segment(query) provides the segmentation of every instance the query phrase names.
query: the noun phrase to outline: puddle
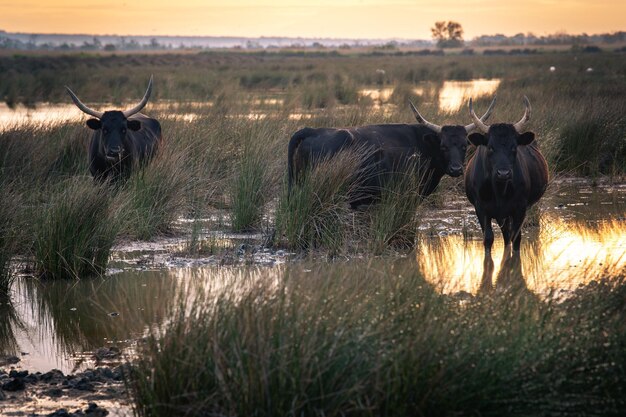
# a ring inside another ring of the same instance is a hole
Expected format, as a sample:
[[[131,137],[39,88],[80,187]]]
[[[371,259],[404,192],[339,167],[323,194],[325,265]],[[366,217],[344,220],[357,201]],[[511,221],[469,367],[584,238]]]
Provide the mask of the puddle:
[[[456,112],[462,107],[467,105],[468,100],[470,97],[475,99],[486,96],[492,96],[496,91],[501,81],[500,79],[476,79],[467,81],[444,81],[438,92],[437,99],[439,106],[439,110],[445,112]],[[370,97],[377,106],[381,106],[388,103],[394,90],[393,86],[383,88],[367,88],[359,90],[359,95],[363,97]],[[423,96],[427,92],[436,91],[437,84],[430,82],[423,82],[422,85],[413,89],[413,93],[419,96]]]
[[[500,84],[501,80],[497,79],[477,79],[469,81],[444,81],[443,85],[439,93],[439,110],[446,112],[457,112],[461,107],[466,106],[470,97],[474,99],[485,96],[492,96],[495,92]]]
[[[592,188],[587,180],[579,179],[565,179],[552,184],[540,204],[539,221],[533,225],[533,215],[528,215],[522,239],[521,258],[521,269],[527,288],[534,293],[546,295],[555,290],[570,291],[581,285],[606,276],[626,273],[626,184],[602,184]],[[421,225],[421,237],[415,255],[416,261],[426,278],[442,291],[448,293],[463,291],[476,294],[483,283],[484,262],[482,236],[473,208],[458,194],[444,203],[444,209],[426,213]],[[494,282],[499,273],[504,249],[500,232],[494,220],[495,239],[492,254]]]

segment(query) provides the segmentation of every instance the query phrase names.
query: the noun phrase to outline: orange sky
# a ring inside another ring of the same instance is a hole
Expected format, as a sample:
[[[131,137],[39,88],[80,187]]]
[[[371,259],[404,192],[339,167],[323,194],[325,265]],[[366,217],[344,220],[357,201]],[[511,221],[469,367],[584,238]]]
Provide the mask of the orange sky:
[[[464,26],[466,39],[483,34],[503,33],[508,35],[531,32],[540,35],[564,31],[571,34],[612,32],[626,29],[626,0],[377,0],[318,0],[314,1],[292,0],[154,0],[147,1],[125,0],[0,0],[0,29],[11,32],[111,34],[128,35],[182,35],[342,37],[351,38],[394,38],[429,39],[433,22],[440,20],[457,20]]]

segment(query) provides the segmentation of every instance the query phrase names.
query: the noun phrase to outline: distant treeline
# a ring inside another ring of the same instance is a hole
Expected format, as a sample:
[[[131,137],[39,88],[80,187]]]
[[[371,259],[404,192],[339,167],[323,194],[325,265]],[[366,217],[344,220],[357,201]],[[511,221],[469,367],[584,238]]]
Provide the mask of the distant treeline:
[[[490,35],[483,35],[474,39],[471,44],[475,46],[504,46],[527,45],[566,45],[605,44],[613,44],[626,42],[626,32],[620,30],[619,32],[590,35],[584,33],[579,35],[571,35],[564,33],[559,33],[542,36],[537,36],[531,33],[526,34],[520,33],[513,36],[507,36],[502,34]]]
[[[172,36],[168,37],[129,37],[109,35],[105,36],[19,34],[12,34],[0,30],[0,49],[29,50],[84,51],[120,51],[194,49],[207,49],[222,48],[256,50],[311,49],[348,49],[371,46],[375,52],[389,52],[397,51],[401,48],[427,47],[435,47],[433,42],[426,40],[360,40],[285,38],[223,38],[201,37],[193,38]],[[615,33],[570,35],[563,33],[556,33],[551,35],[537,36],[531,33],[525,34],[521,33],[511,36],[500,34],[479,36],[463,44],[468,47],[502,46],[519,46],[522,53],[533,53],[529,46],[568,45],[580,47],[603,44],[626,44],[626,32],[620,31]],[[440,54],[439,50],[425,52],[424,54]]]

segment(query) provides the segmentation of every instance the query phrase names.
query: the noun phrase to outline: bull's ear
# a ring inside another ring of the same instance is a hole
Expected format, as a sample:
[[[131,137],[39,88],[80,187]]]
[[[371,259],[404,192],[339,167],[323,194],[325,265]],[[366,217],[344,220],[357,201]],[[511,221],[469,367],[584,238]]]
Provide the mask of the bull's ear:
[[[476,146],[483,145],[487,145],[488,141],[485,135],[480,133],[473,133],[468,136],[468,141],[472,144]]]
[[[430,133],[424,135],[423,138],[426,144],[430,146],[438,149],[440,145],[440,141],[439,137],[435,134]]]
[[[141,122],[140,122],[136,120],[128,120],[127,122],[127,126],[130,130],[135,131],[137,131],[141,129]]]
[[[518,145],[528,145],[534,141],[535,137],[534,133],[532,132],[526,132],[518,136],[517,141]]]
[[[88,119],[86,123],[89,128],[93,130],[100,130],[102,125],[100,120],[95,118],[90,118],[92,119]]]

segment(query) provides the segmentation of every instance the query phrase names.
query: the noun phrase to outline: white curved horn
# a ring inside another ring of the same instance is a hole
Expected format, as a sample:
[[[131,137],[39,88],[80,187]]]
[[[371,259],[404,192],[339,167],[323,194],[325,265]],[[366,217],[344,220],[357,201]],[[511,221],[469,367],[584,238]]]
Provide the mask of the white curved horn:
[[[492,112],[495,105],[497,96],[495,94],[494,97],[492,101],[487,110],[480,119],[484,123],[490,116]],[[476,128],[476,124],[475,123],[471,123],[471,124],[465,126],[465,129],[467,133],[469,133]]]
[[[440,133],[442,129],[442,127],[426,120],[419,112],[411,101],[409,99],[409,103],[412,110],[418,123],[426,126],[430,128],[436,132],[436,133]]]
[[[123,115],[128,118],[129,117],[137,113],[143,109],[146,105],[150,97],[152,90],[153,77],[152,74],[145,94],[140,103],[136,106],[131,109],[123,111]]]
[[[479,128],[484,134],[488,133],[489,129],[489,125],[486,125],[482,120],[477,117],[473,109],[473,103],[472,98],[470,98],[469,103],[469,109],[470,115],[474,121],[475,126]]]
[[[520,134],[525,124],[530,120],[531,112],[531,106],[529,100],[526,95],[524,97],[525,110],[524,114],[520,120],[515,124],[514,125],[515,130]]]
[[[97,118],[101,118],[104,113],[105,112],[99,112],[92,109],[91,109],[81,102],[68,86],[65,86],[66,90],[70,96],[75,105],[82,111],[87,114]]]

